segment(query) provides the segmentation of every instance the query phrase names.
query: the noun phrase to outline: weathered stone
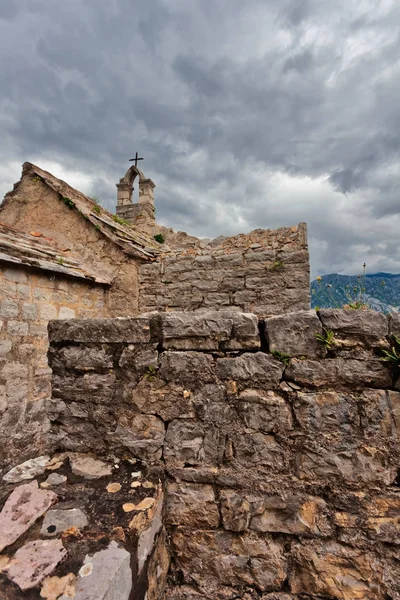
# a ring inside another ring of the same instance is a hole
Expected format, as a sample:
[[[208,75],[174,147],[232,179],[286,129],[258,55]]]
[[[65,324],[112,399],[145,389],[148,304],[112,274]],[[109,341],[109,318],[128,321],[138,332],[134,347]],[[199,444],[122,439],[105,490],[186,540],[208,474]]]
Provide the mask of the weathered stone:
[[[366,527],[371,538],[383,542],[395,544],[400,544],[400,497],[392,496],[374,498],[366,507],[367,514]]]
[[[232,434],[232,439],[234,450],[234,456],[236,461],[243,467],[261,467],[264,469],[275,471],[281,471],[284,465],[284,451],[278,443],[273,435],[267,435],[260,432],[251,432],[246,431],[245,433]]]
[[[163,422],[160,418],[150,415],[137,415],[132,418],[122,417],[114,433],[110,434],[110,438],[115,442],[129,449],[134,456],[147,460],[152,461],[160,459],[165,436],[165,427]]]
[[[383,600],[385,594],[379,582],[382,580],[382,569],[378,560],[370,553],[341,545],[334,542],[321,543],[303,542],[302,546],[296,543],[292,545],[292,551],[295,561],[294,568],[290,575],[291,590],[295,594],[302,594],[331,597],[340,600]]]
[[[298,392],[294,405],[296,417],[302,428],[308,433],[314,436],[320,433],[327,434],[332,438],[347,439],[355,430],[359,423],[359,415],[356,400],[348,393],[342,393],[331,391],[311,393]]]
[[[180,352],[166,351],[161,356],[161,366],[158,373],[159,377],[167,381],[172,381],[190,386],[197,386],[199,380],[210,383],[215,380],[214,369],[215,365],[212,356],[196,352]]]
[[[125,549],[119,548],[116,542],[112,542],[107,549],[96,553],[92,556],[86,555],[84,563],[85,569],[81,570],[76,586],[76,594],[73,600],[128,600],[132,589],[132,573],[130,565],[131,556]]]
[[[274,387],[278,386],[283,372],[283,364],[269,355],[261,352],[258,352],[253,354],[247,353],[235,358],[222,358],[217,360],[217,374],[220,379],[225,380],[250,381],[252,385],[261,384],[265,387]]]
[[[164,595],[170,564],[170,560],[169,549],[167,543],[167,537],[165,529],[163,527],[157,539],[154,551],[149,561],[147,572],[148,581],[147,594],[146,600],[159,600],[166,597]]]
[[[215,498],[214,489],[209,485],[199,485],[187,483],[170,483],[168,486],[166,509],[167,513],[167,523],[171,525],[181,525],[194,528],[201,528],[210,529],[218,527],[219,521],[219,513]]]
[[[270,352],[280,352],[292,357],[299,356],[303,356],[311,358],[315,358],[325,355],[325,350],[322,344],[317,340],[316,335],[322,333],[322,325],[315,312],[312,310],[293,313],[272,317],[265,320],[265,332],[269,346]]]
[[[255,349],[260,347],[260,340],[258,330],[258,321],[255,315],[228,311],[217,312],[211,311],[198,313],[165,313],[161,318],[163,341],[163,346],[168,349],[187,350],[218,350],[222,348],[229,349]]]
[[[322,499],[309,496],[305,497],[289,494],[284,496],[274,495],[259,501],[256,507],[257,514],[251,519],[250,529],[260,532],[279,532],[297,535],[306,533],[310,535],[325,536],[329,535],[331,531],[326,503]]]
[[[392,404],[394,414],[395,412],[392,400],[397,393],[383,390],[365,390],[360,396],[359,405],[360,421],[365,434],[369,437],[380,436],[386,441],[392,436],[396,434],[395,427],[390,408]]]
[[[393,481],[396,475],[396,469],[388,464],[387,457],[373,448],[364,447],[360,450],[351,448],[340,451],[334,451],[321,448],[313,450],[306,448],[296,456],[298,478],[314,481],[321,481],[330,480],[334,482],[341,480],[362,483],[380,482],[388,485]]]
[[[40,595],[40,596],[46,600],[58,600],[62,596],[65,598],[74,598],[75,594],[75,588],[76,576],[72,573],[70,573],[61,578],[56,576],[48,577],[44,580]]]
[[[18,483],[24,480],[32,479],[41,474],[44,473],[46,466],[50,460],[50,457],[46,455],[47,456],[42,456],[28,460],[15,467],[9,471],[3,476],[3,480],[9,483]]]
[[[388,391],[388,395],[390,403],[392,407],[395,429],[396,427],[397,436],[400,440],[400,392]]]
[[[140,412],[159,416],[165,421],[170,421],[176,418],[192,418],[195,416],[193,403],[194,397],[183,385],[175,385],[172,381],[170,384],[152,375],[150,375],[141,380],[133,389],[131,399],[133,404]]]
[[[86,343],[88,339],[93,343],[147,343],[151,341],[150,336],[150,320],[148,317],[138,316],[139,317],[107,319],[81,319],[50,321],[48,328],[50,341],[55,342],[64,342]]]
[[[100,346],[99,347],[81,346],[68,346],[50,351],[49,356],[50,365],[54,371],[61,368],[73,369],[79,371],[96,371],[113,368],[113,357],[110,350]]]
[[[7,499],[0,514],[0,552],[6,547],[12,544],[24,533],[29,529],[32,524],[46,512],[50,506],[56,502],[57,496],[53,492],[40,490],[36,480],[26,484],[22,485],[16,488]]]
[[[45,537],[55,537],[71,527],[82,529],[89,523],[86,515],[81,509],[75,508],[71,509],[57,509],[48,511],[45,516],[40,534]]]
[[[395,336],[400,338],[400,312],[395,312],[397,313],[392,313],[388,315],[388,319],[389,335],[395,335]]]
[[[223,526],[226,530],[239,532],[248,529],[251,515],[251,505],[246,499],[233,490],[224,490],[220,492],[221,506],[221,511]]]
[[[333,331],[337,339],[351,339],[366,342],[373,345],[386,343],[386,337],[388,334],[388,324],[386,316],[382,313],[370,310],[352,310],[328,308],[319,310],[318,314],[323,326],[327,329]]]
[[[151,526],[143,530],[139,535],[137,552],[138,560],[138,572],[141,573],[148,558],[154,550],[155,541],[156,537],[163,525],[162,518],[164,499],[162,493],[157,500],[157,505],[151,517]],[[151,497],[152,502],[151,507],[156,504],[156,500]],[[140,511],[140,508],[136,509]]]
[[[201,592],[206,588],[208,593],[222,585],[231,586],[241,586],[246,585],[253,586],[259,591],[279,590],[287,574],[287,565],[280,545],[266,538],[260,537],[253,533],[246,533],[241,535],[218,531],[214,532],[197,530],[192,532],[178,528],[172,535],[172,545],[177,565],[183,572],[185,583],[196,582]]]
[[[69,459],[72,472],[76,475],[89,480],[110,476],[112,473],[112,466],[89,455],[81,454],[70,454]]]
[[[272,391],[247,389],[239,394],[239,401],[238,408],[246,426],[252,429],[269,433],[279,431],[287,431],[293,429],[291,412],[284,400],[280,395]]]
[[[311,360],[301,360],[293,359],[285,372],[285,379],[292,380],[302,385],[314,387],[332,387],[339,389],[344,387],[357,388],[367,387],[380,388],[390,387],[392,383],[392,377],[389,368],[381,361],[373,359],[366,361],[337,358],[335,359],[326,359],[321,361]]]
[[[20,587],[23,591],[37,586],[47,575],[51,574],[59,563],[66,557],[67,553],[60,540],[38,540],[27,543],[19,549],[3,571],[6,576]]]
[[[221,459],[223,450],[222,444],[223,440],[223,435],[220,430],[211,424],[207,425],[195,421],[175,420],[169,424],[165,440],[164,451],[164,458],[169,466],[190,466],[204,464],[214,465]]]

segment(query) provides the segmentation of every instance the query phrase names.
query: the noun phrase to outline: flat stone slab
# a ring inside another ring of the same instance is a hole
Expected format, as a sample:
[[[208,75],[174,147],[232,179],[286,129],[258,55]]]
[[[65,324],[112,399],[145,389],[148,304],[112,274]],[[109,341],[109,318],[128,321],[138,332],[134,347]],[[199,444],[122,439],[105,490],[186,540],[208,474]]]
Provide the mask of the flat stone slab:
[[[32,524],[46,512],[57,500],[57,495],[53,492],[40,489],[36,480],[26,484],[22,485],[16,488],[11,494],[7,500],[0,514],[0,552],[6,547],[12,544],[24,533],[30,528]]]
[[[47,575],[51,574],[58,564],[67,556],[67,552],[60,540],[37,540],[28,543],[23,546],[16,552],[15,557],[11,560],[3,571],[6,576],[20,587],[23,591],[34,587],[40,583]]]
[[[107,549],[96,553],[91,557],[87,555],[83,565],[79,572],[76,588],[76,594],[74,600],[128,600],[132,587],[132,573],[130,565],[130,554],[125,550],[118,547],[117,543],[113,541]]]
[[[72,527],[79,529],[84,528],[88,523],[87,517],[83,511],[77,508],[71,509],[56,509],[48,511],[45,516],[40,534],[45,537],[54,537],[60,534],[64,531]]]
[[[102,478],[112,474],[112,469],[111,465],[87,455],[81,454],[72,454],[69,458],[72,472],[77,475],[89,480]]]
[[[3,476],[3,480],[9,483],[18,483],[24,480],[32,479],[43,473],[50,460],[50,456],[41,456],[26,461],[20,464],[13,468],[9,471]]]

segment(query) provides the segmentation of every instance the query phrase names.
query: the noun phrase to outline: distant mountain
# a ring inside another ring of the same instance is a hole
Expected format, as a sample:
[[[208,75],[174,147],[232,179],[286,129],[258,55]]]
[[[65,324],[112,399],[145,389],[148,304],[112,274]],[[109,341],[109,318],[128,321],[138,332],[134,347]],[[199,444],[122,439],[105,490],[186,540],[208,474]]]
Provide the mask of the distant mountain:
[[[364,303],[368,305],[371,309],[386,313],[396,311],[400,311],[400,274],[377,273],[373,274],[367,274],[364,279],[363,277],[334,274],[325,275],[321,277],[320,281],[314,280],[311,284],[311,303],[313,308],[319,307],[324,308],[333,307],[338,308],[355,301],[359,299],[362,293]],[[365,291],[359,292],[362,287]]]

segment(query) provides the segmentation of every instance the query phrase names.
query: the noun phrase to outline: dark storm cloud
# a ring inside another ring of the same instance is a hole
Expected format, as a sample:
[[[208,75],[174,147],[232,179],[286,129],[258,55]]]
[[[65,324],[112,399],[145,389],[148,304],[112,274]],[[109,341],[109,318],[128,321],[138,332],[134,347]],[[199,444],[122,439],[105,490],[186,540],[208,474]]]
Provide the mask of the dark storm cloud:
[[[149,0],[140,4],[131,0],[13,0],[0,6],[0,112],[1,156],[0,184],[4,193],[18,177],[16,164],[32,159],[45,166],[57,164],[65,176],[79,173],[90,182],[84,191],[97,196],[111,209],[115,201],[115,185],[136,149],[145,154],[144,172],[156,181],[157,214],[163,223],[208,237],[262,226],[275,227],[308,220],[314,268],[323,271],[354,269],[357,261],[400,269],[400,254],[396,241],[400,224],[398,200],[400,125],[398,46],[399,42],[400,8],[394,0],[337,0],[328,3],[315,0],[191,0]]]

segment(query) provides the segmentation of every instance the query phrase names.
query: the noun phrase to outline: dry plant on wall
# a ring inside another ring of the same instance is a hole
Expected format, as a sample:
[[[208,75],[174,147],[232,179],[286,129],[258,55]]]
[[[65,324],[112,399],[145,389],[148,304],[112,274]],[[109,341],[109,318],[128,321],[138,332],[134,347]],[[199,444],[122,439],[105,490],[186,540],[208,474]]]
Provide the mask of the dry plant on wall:
[[[329,301],[330,308],[339,308],[355,310],[366,310],[371,307],[366,302],[365,292],[366,293],[365,281],[366,277],[366,262],[363,265],[363,273],[357,276],[358,281],[356,285],[354,285],[352,291],[349,286],[345,286],[345,295],[347,299],[347,303],[341,305],[334,296],[336,291],[331,284],[325,284],[324,291]],[[316,279],[318,286],[321,288],[322,284],[322,277],[318,276]],[[316,293],[318,299],[318,292],[312,289],[312,293]],[[316,306],[316,310],[320,310],[321,306]],[[320,296],[322,292],[320,288]]]

